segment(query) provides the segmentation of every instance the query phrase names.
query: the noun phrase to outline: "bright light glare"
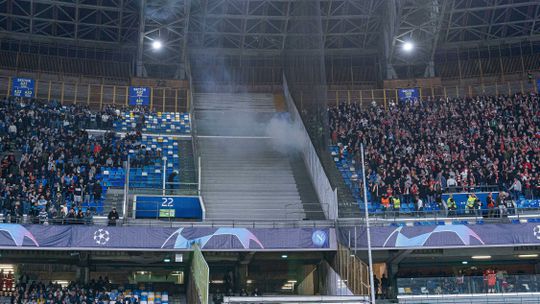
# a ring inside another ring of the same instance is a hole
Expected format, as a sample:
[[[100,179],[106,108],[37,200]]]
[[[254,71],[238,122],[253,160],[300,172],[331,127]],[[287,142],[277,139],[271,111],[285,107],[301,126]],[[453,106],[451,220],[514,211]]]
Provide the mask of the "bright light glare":
[[[156,40],[152,43],[152,47],[154,50],[158,50],[162,48],[162,46],[163,46],[161,41],[157,40]]]
[[[404,51],[409,52],[413,50],[414,48],[414,47],[413,43],[409,42],[405,42],[402,47]]]
[[[489,255],[478,255],[470,257],[473,259],[480,260],[484,260],[491,259],[491,256]]]

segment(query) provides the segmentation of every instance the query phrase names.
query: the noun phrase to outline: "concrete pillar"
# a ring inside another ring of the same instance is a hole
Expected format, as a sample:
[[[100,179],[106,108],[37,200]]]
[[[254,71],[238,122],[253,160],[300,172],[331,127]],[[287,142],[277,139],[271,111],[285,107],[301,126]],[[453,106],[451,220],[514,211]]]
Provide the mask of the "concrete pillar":
[[[387,265],[388,279],[389,285],[388,296],[389,298],[393,298],[397,297],[397,279],[398,267],[399,263],[390,263],[388,264]]]
[[[79,282],[86,284],[90,281],[90,268],[86,266],[80,267],[82,266],[77,266],[76,269],[76,280]]]
[[[247,283],[246,285],[248,273],[248,264],[246,263],[240,263],[237,268],[237,272],[236,281],[237,287],[236,285],[237,290],[246,289],[247,289]]]

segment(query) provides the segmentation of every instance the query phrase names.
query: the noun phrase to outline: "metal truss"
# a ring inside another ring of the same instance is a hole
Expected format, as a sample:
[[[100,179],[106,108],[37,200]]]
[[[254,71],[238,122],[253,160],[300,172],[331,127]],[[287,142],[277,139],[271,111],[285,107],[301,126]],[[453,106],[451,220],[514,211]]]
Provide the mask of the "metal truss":
[[[476,44],[483,45],[487,43],[499,43],[518,41],[528,38],[538,40],[540,33],[540,1],[536,0],[528,1],[488,0],[475,1],[465,0],[455,0],[451,2],[451,7],[446,18],[446,25],[441,34],[442,36],[441,47],[452,47],[459,46],[463,47],[472,42]]]
[[[138,77],[172,78],[179,79],[185,78],[184,61],[184,51],[186,47],[186,38],[189,24],[190,6],[190,1],[164,0],[139,0],[141,8],[140,12],[137,66],[136,72]],[[153,49],[152,44],[155,40],[162,43],[163,47],[160,49]]]
[[[409,77],[415,77],[416,75],[410,71],[410,66],[420,65],[423,70],[424,77],[434,77],[434,67],[433,58],[446,9],[449,2],[444,0],[406,0],[404,1],[394,0],[387,1],[386,19],[388,23],[384,28],[384,36],[386,40],[384,44],[385,48],[386,78],[390,79],[397,78],[402,75]],[[411,43],[415,49],[409,51],[402,50],[402,46],[407,43]]]
[[[304,32],[296,30],[292,18],[302,18],[295,15],[295,0],[0,0],[0,44],[8,40],[52,45],[56,47],[100,49],[126,53],[134,57],[138,76],[182,78],[186,54],[196,55],[201,54],[230,56],[275,58],[282,55],[288,40],[309,39]],[[520,43],[524,41],[540,41],[540,1],[536,0],[312,0],[320,16],[309,16],[319,28],[326,57],[348,56],[378,59],[383,63],[385,78],[434,76],[433,62],[434,54],[455,49],[471,49],[493,45]],[[416,47],[411,56],[401,52],[401,46],[405,40],[412,40]],[[155,53],[150,46],[155,39],[163,41],[164,49]]]
[[[117,48],[133,41],[137,36],[137,24],[139,16],[139,10],[136,0],[61,0],[0,0],[0,37],[7,39],[32,40],[42,42],[59,42],[84,46],[95,47],[97,43]]]
[[[436,52],[454,49],[471,49],[493,45],[499,45],[520,43],[524,41],[540,41],[540,1],[478,0],[387,0],[386,19],[387,23],[383,25],[384,49],[386,68],[386,78],[391,79],[401,77],[434,76],[434,56]],[[409,40],[415,44],[415,50],[409,54],[403,52],[400,48],[403,43]]]
[[[190,48],[196,53],[204,52],[225,53],[229,54],[231,49],[238,53],[258,55],[273,55],[280,54],[284,48],[286,38],[301,39],[306,34],[291,28],[290,18],[295,18],[295,1],[273,0],[202,0],[192,4],[190,31]],[[327,53],[373,53],[372,46],[376,43],[380,18],[375,18],[376,12],[381,5],[382,1],[370,0],[323,0],[312,2],[319,6],[320,16],[304,16],[308,18],[320,17],[320,25],[325,47]]]

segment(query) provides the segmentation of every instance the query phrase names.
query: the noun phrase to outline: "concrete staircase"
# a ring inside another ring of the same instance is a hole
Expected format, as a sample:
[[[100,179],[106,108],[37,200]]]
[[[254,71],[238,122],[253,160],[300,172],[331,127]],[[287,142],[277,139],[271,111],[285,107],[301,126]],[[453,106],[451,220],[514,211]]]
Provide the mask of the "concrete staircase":
[[[103,212],[102,214],[106,216],[111,211],[113,207],[117,209],[118,213],[122,216],[123,212],[124,188],[114,188],[112,187],[107,190],[107,193],[105,199],[103,203]]]
[[[304,218],[302,204],[291,168],[286,155],[278,153],[272,149],[271,142],[267,139],[199,138],[202,156],[202,192],[207,211],[207,219],[247,219],[252,220],[285,219],[298,220]]]
[[[275,110],[272,94],[259,94],[204,93],[200,94],[195,94],[195,116],[198,135],[242,136],[264,136],[268,121],[274,116]]]
[[[202,195],[205,203],[207,219],[268,220],[295,220],[324,218],[321,209],[314,208],[318,201],[308,176],[301,158],[291,156],[288,151],[279,151],[271,138],[266,136],[266,126],[275,113],[272,94],[194,94],[195,116],[197,120],[198,147],[202,160]],[[301,166],[294,162],[301,162]]]
[[[197,195],[197,188],[196,163],[194,156],[193,148],[191,140],[178,140],[179,154],[179,163],[180,167],[179,176],[179,180],[181,183],[179,187],[174,187],[180,190],[180,195]]]

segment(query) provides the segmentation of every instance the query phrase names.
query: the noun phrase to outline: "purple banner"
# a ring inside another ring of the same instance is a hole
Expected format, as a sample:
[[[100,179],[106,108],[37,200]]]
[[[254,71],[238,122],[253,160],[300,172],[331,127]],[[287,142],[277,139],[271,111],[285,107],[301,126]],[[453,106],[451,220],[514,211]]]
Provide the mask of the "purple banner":
[[[525,224],[495,224],[473,225],[444,225],[391,227],[387,226],[381,227],[371,227],[372,248],[431,248],[454,247],[497,246],[536,245],[540,245],[540,225],[536,223],[527,223]],[[351,247],[354,247],[354,228],[348,227],[339,229],[339,239],[344,244],[348,244],[349,234],[351,235]],[[362,227],[357,227],[356,232],[356,248],[367,248],[366,230]]]
[[[21,247],[27,248],[32,247],[45,249],[58,248],[83,248],[91,250],[121,249],[158,250],[190,249],[195,242],[204,250],[288,250],[303,249],[308,250],[331,249],[330,231],[334,231],[327,228],[318,229],[314,228],[192,228],[128,227],[80,226],[55,226],[4,224],[0,224],[0,248]]]

